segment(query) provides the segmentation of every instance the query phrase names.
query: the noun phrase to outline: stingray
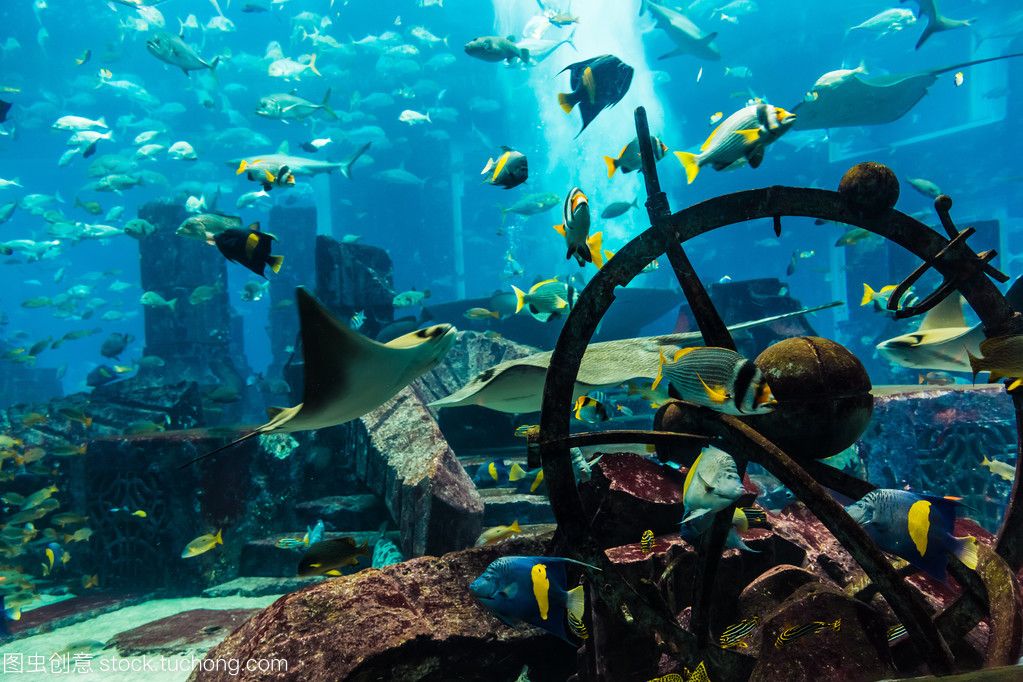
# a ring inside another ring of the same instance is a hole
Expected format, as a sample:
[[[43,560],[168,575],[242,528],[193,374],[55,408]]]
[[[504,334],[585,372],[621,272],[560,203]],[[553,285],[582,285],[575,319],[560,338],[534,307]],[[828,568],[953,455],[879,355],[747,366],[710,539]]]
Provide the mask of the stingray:
[[[456,407],[477,405],[498,411],[517,414],[540,411],[547,370],[551,360],[552,350],[501,363],[482,372],[455,393],[431,403],[430,407]],[[702,335],[698,331],[602,342],[590,344],[584,353],[577,377],[573,399],[594,390],[619,386],[633,379],[653,379],[657,375],[662,347],[693,345],[702,340]],[[814,312],[839,305],[835,303],[801,310],[729,326],[729,331],[736,331]]]
[[[897,75],[871,76],[864,74],[853,74],[828,88],[821,88],[791,110],[798,115],[793,127],[802,130],[857,126],[877,125],[894,122],[906,114],[924,97],[940,75],[984,63],[1023,56],[1023,52],[977,60],[924,72]]]
[[[296,290],[304,364],[303,402],[290,408],[270,408],[268,422],[226,445],[189,461],[186,465],[210,456],[261,434],[310,430],[339,425],[358,418],[384,404],[414,380],[438,364],[454,344],[457,331],[452,325],[442,324],[420,329],[383,344],[359,334],[337,319],[303,287]]]

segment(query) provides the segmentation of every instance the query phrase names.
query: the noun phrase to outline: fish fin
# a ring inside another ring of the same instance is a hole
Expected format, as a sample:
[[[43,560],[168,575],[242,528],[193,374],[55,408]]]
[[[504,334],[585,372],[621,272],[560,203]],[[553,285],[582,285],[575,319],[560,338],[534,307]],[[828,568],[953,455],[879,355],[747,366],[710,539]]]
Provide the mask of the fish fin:
[[[218,529],[218,530],[213,539],[214,541],[214,545],[223,545],[222,533],[222,529]]]
[[[581,621],[585,612],[585,593],[583,585],[580,585],[566,592],[566,604],[567,612],[577,619]]]
[[[559,224],[552,226],[562,237],[566,237],[566,228],[564,224]]]
[[[334,110],[330,107],[329,102],[332,93],[332,89],[328,88],[321,103],[321,108],[325,111],[333,118],[338,118],[338,116]]]
[[[760,145],[747,155],[747,160],[751,168],[756,169],[761,165],[765,157],[766,147],[762,145]]]
[[[860,305],[864,306],[868,305],[873,298],[876,292],[867,283],[863,283],[863,294]]]
[[[978,552],[978,542],[974,536],[952,538],[955,543],[954,552],[955,556],[965,565],[972,570],[976,570],[979,561]]]
[[[558,93],[558,99],[559,105],[566,114],[571,113],[575,105],[575,104],[570,93]]]
[[[268,263],[271,269],[275,273],[279,273],[284,259],[283,255],[278,255],[274,256],[270,256]]]
[[[322,75],[316,67],[316,62],[317,56],[314,52],[311,57],[310,61],[308,65],[309,70],[313,72],[315,75],[323,77]]]
[[[493,168],[495,164],[495,161],[491,156],[483,169],[480,174],[485,175],[490,172]]]
[[[709,513],[709,509],[699,509],[692,512],[687,512],[679,524],[685,524],[702,517]]]
[[[923,331],[942,328],[964,328],[968,326],[964,317],[962,299],[958,291],[953,291],[925,315],[917,331]]]
[[[969,349],[964,347],[964,349],[968,357],[969,364],[973,375],[973,381],[976,382],[976,378],[979,372],[984,371],[980,363],[984,360],[980,357],[974,356]],[[993,372],[990,377],[991,381],[995,381]]]
[[[608,177],[609,178],[613,177],[617,169],[617,161],[613,158],[608,156],[604,156],[603,158],[607,167]]]
[[[598,269],[603,268],[604,262],[602,252],[602,232],[596,232],[587,239],[586,243],[589,249],[591,261]]]
[[[656,390],[663,378],[663,369],[666,362],[666,358],[662,348],[659,352],[659,366],[657,374],[655,378],[651,387],[651,390]]]
[[[568,307],[568,302],[559,296],[555,297],[554,306],[556,310],[560,310]]]
[[[513,285],[512,287],[516,298],[516,307],[515,312],[516,314],[520,312],[524,305],[525,292]]]
[[[713,402],[722,404],[727,400],[728,396],[726,392],[713,389],[697,373],[697,377],[701,384],[708,398]]]
[[[520,480],[526,476],[525,470],[516,462],[511,467],[509,471],[509,481],[514,482]]]
[[[692,184],[700,172],[700,167],[698,161],[698,157],[694,154],[686,152],[674,152],[685,171],[687,179],[687,184]]]
[[[751,144],[757,142],[760,137],[760,129],[743,129],[734,131],[734,134],[741,135],[746,143]]]
[[[512,524],[508,527],[510,531],[517,533],[521,533],[522,531],[518,521],[514,520]]]
[[[240,162],[235,174],[238,175],[242,174],[246,170],[249,165],[247,161],[243,159]]]
[[[347,160],[343,162],[339,165],[339,169],[342,176],[348,179],[352,179],[352,174],[351,169],[354,164],[371,146],[372,142],[368,142],[361,147]]]

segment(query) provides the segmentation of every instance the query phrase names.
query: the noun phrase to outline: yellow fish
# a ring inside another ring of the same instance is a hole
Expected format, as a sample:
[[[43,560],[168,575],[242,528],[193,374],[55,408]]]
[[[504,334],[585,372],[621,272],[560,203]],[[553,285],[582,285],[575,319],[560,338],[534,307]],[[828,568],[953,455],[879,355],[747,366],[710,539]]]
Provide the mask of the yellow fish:
[[[190,558],[200,555],[213,549],[217,545],[222,545],[223,543],[221,530],[217,530],[216,534],[204,534],[194,539],[185,546],[181,553],[181,558]]]
[[[483,532],[476,542],[476,546],[491,545],[521,533],[521,527],[516,519],[512,524],[495,526]]]

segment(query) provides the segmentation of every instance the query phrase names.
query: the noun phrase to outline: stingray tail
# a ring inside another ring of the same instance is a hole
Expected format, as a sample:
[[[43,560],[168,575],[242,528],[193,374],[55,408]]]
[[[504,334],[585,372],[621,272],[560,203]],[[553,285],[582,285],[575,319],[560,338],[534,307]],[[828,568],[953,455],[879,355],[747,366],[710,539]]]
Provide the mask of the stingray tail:
[[[930,73],[934,75],[939,75],[945,73],[957,71],[966,68],[990,62],[1013,58],[1023,57],[1023,52],[1014,53],[966,62],[931,71]]]
[[[254,430],[224,445],[209,452],[199,455],[180,465],[178,468],[183,469],[189,466],[249,440],[263,432],[259,430]]]

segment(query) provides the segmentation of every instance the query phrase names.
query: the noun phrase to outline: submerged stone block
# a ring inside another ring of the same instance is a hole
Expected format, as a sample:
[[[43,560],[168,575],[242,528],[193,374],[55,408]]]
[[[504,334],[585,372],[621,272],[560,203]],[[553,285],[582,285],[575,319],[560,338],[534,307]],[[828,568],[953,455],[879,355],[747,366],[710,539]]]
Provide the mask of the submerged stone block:
[[[256,613],[259,609],[231,609],[225,610],[195,609],[150,622],[115,635],[110,642],[121,656],[150,655],[169,656],[190,651],[205,651],[221,641]]]
[[[234,677],[226,671],[197,669],[190,679],[194,682],[265,679],[259,672],[246,670],[246,661],[264,658],[285,659],[288,663],[288,677],[309,682],[353,680],[410,680],[438,682],[456,679],[512,682],[527,663],[532,681],[547,682],[566,679],[575,669],[575,651],[556,638],[526,626],[505,627],[479,604],[467,587],[494,560],[505,554],[534,555],[546,553],[546,539],[517,538],[496,546],[469,549],[439,557],[423,557],[382,569],[329,580],[282,597],[241,627],[208,654],[208,658],[233,658],[241,660],[241,673]]]
[[[321,235],[316,238],[316,294],[323,304],[340,319],[347,321],[358,311],[364,311],[365,320],[360,332],[374,339],[381,328],[393,320],[394,314],[393,265],[390,257],[386,251],[378,247],[355,243],[342,243],[330,237]]]
[[[401,549],[408,556],[439,554],[472,545],[482,529],[483,504],[475,486],[448,444],[418,392],[413,387],[407,387],[390,401],[360,419],[368,432],[370,447],[356,452],[356,470],[369,489],[381,497],[401,530]]]

